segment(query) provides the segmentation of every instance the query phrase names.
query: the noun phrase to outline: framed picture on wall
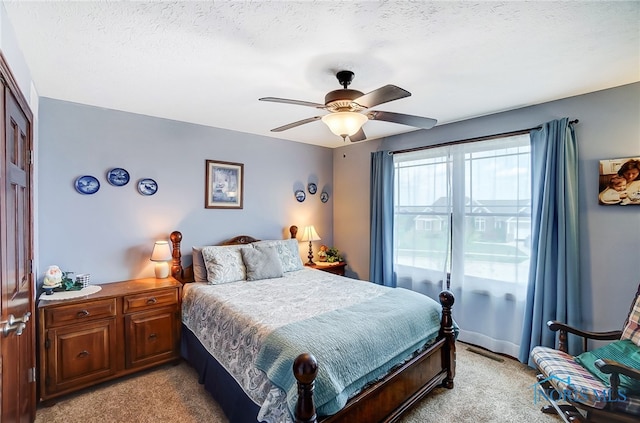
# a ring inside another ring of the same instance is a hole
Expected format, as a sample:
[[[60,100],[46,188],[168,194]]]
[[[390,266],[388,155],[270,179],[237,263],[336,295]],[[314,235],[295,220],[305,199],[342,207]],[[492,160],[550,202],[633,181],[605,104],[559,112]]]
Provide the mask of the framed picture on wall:
[[[243,209],[243,186],[244,174],[243,176],[244,165],[240,163],[235,163],[220,161],[206,160],[205,195],[205,208]]]
[[[604,160],[600,160],[599,181],[599,204],[606,205],[640,205],[640,157],[625,158]]]

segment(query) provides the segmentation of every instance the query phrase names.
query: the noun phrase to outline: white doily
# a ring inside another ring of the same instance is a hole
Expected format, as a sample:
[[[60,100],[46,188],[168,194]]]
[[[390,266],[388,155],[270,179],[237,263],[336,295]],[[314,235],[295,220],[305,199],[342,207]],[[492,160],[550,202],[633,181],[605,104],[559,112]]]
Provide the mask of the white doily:
[[[39,298],[41,300],[61,300],[77,298],[87,296],[99,292],[102,288],[98,285],[91,285],[87,287],[80,290],[73,291],[69,291],[55,292],[50,295],[46,295],[46,293],[41,294]]]
[[[315,262],[316,266],[321,267],[327,267],[336,266],[340,264],[339,262]]]

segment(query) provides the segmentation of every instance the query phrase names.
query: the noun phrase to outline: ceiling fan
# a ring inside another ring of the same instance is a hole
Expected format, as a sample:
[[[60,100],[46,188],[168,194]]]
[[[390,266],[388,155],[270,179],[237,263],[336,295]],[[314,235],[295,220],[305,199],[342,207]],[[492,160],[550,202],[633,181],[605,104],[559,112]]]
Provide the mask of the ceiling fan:
[[[365,94],[359,91],[347,88],[351,83],[354,77],[354,73],[347,70],[337,72],[336,77],[343,88],[326,93],[324,104],[295,100],[272,97],[263,97],[258,100],[306,106],[329,111],[327,115],[311,117],[272,129],[271,132],[279,132],[319,120],[323,121],[333,133],[340,136],[344,139],[348,138],[353,142],[366,140],[366,136],[361,126],[369,120],[376,120],[402,124],[424,129],[430,129],[437,123],[437,119],[383,111],[367,110],[378,105],[410,96],[410,92],[394,85],[387,85]]]

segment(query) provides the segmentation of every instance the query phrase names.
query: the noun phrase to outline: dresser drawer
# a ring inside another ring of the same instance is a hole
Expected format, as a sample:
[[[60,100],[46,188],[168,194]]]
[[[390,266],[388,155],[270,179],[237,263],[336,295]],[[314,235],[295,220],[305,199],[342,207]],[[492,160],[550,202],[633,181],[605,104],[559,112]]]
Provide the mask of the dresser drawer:
[[[137,313],[132,313],[125,316],[125,338],[130,341],[126,350],[126,367],[130,368],[146,366],[150,364],[170,360],[179,356],[179,332],[175,329],[179,323],[174,306]]]
[[[42,395],[49,395],[75,388],[85,386],[110,377],[117,372],[116,364],[117,360],[116,323],[116,318],[109,318],[83,324],[65,326],[47,330],[45,347],[49,353],[47,357],[46,372],[44,381],[46,391]]]
[[[49,328],[72,323],[84,322],[116,315],[116,298],[94,301],[89,301],[81,303],[54,307],[47,308],[44,313],[45,317],[45,325]]]
[[[179,303],[178,302],[178,289],[169,289],[165,290],[161,290],[145,293],[133,295],[124,296],[123,312],[128,313],[160,307]]]

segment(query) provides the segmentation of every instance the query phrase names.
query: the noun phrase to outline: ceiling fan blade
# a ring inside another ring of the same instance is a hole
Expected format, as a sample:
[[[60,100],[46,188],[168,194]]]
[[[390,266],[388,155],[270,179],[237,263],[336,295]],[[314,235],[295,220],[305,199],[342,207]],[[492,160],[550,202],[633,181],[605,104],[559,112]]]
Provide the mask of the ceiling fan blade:
[[[377,120],[384,121],[406,125],[424,129],[430,129],[437,124],[437,120],[436,119],[390,112],[380,111],[371,111],[366,113],[367,117],[371,120]]]
[[[406,97],[411,96],[411,93],[401,88],[394,85],[387,85],[363,95],[353,100],[353,102],[365,108],[369,108],[388,102]]]
[[[312,107],[320,109],[326,109],[326,106],[323,104],[297,100],[287,99],[272,97],[264,97],[259,99],[259,101],[265,101],[283,103]]]
[[[352,136],[349,136],[350,141],[353,142],[363,141],[366,140],[366,136],[362,128],[360,128],[360,130]]]
[[[271,128],[271,132],[281,132],[298,126],[316,121],[321,119],[323,117],[319,116],[315,116],[315,117],[308,118],[285,125],[272,129]]]

